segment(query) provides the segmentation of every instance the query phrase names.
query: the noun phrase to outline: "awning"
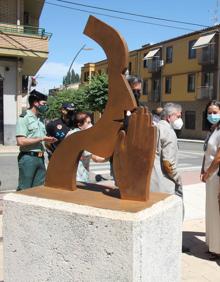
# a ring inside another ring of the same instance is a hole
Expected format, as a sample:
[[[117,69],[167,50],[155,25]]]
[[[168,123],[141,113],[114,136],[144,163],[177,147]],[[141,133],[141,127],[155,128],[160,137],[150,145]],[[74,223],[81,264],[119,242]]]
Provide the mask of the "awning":
[[[149,51],[145,57],[142,59],[144,60],[153,58],[160,49],[159,47],[158,49],[156,49]]]
[[[214,37],[215,33],[211,33],[213,34],[208,34],[200,37],[195,43],[192,47],[192,49],[196,49],[201,48],[208,46],[213,37]]]

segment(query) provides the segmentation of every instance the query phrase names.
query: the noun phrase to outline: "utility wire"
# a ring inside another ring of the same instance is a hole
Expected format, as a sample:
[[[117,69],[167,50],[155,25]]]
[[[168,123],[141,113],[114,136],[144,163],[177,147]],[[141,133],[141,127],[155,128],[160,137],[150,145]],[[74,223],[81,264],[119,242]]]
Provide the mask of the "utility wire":
[[[96,12],[80,9],[67,6],[53,3],[46,1],[45,3],[49,5],[51,5],[68,9],[73,10],[79,11],[82,12],[86,12],[86,13],[99,15],[113,18],[118,19],[129,21],[140,23],[142,23],[146,24],[159,26],[164,27],[169,27],[169,28],[185,30],[190,31],[195,31],[195,30],[183,27],[180,27],[168,25],[155,23],[144,21],[138,20],[127,18],[115,16],[110,15]]]
[[[94,6],[89,5],[85,4],[82,4],[70,1],[64,0],[57,0],[55,1],[62,2],[68,4],[74,5],[81,6],[88,8],[92,8],[100,10],[112,12],[117,13],[134,16],[139,17],[152,19],[157,20],[170,22],[183,24],[188,25],[192,25],[200,27],[207,28],[208,26],[195,23],[189,22],[180,21],[163,18],[150,16],[139,14],[127,12],[119,10],[116,10],[105,8]]]

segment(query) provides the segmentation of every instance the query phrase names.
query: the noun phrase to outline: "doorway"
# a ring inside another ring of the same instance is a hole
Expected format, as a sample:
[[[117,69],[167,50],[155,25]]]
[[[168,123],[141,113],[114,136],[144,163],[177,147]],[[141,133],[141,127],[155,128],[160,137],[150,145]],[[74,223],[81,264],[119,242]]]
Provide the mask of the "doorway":
[[[0,79],[0,144],[3,144],[4,142],[4,132],[3,127],[4,129],[3,118],[3,80]]]

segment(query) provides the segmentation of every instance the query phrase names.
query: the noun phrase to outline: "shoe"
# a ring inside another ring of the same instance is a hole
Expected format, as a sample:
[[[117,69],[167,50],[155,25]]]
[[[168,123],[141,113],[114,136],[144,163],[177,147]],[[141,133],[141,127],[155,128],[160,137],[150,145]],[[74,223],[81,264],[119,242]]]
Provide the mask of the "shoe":
[[[209,258],[210,261],[215,261],[220,259],[220,255],[219,254],[215,254],[213,252]]]
[[[187,246],[182,245],[182,253],[186,253],[190,252],[190,248],[186,247]]]

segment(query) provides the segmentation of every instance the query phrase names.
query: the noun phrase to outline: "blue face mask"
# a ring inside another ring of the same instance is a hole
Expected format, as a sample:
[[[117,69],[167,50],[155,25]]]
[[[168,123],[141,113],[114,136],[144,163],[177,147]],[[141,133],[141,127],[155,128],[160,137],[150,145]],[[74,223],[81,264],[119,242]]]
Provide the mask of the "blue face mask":
[[[208,114],[207,116],[207,120],[211,123],[213,124],[217,124],[220,120],[220,114]]]

